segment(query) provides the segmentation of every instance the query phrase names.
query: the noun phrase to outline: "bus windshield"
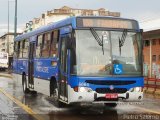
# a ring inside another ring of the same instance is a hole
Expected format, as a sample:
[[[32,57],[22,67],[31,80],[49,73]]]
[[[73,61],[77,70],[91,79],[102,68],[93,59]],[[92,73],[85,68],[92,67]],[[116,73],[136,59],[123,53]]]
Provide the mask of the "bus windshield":
[[[76,30],[75,35],[76,33],[76,40],[75,38],[76,43],[75,56],[73,56],[76,62],[74,62],[76,63],[71,65],[71,69],[72,74],[74,74],[86,76],[101,76],[114,75],[113,69],[114,65],[119,64],[123,66],[123,71],[121,75],[141,75],[142,73],[142,68],[141,70],[142,65],[141,56],[141,47],[140,34],[135,32],[128,32],[127,30],[121,31],[116,31],[98,30],[94,30],[94,31],[90,29],[91,30]],[[100,43],[98,41],[99,39]]]

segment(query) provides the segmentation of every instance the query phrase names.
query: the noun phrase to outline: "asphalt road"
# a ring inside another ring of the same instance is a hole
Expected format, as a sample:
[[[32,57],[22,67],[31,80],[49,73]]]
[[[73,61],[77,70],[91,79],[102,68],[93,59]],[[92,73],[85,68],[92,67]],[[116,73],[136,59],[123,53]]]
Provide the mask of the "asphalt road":
[[[40,94],[41,93],[35,94],[30,94],[24,95],[23,93],[22,86],[15,81],[11,78],[5,77],[0,77],[0,120],[160,120],[160,97],[158,96],[149,95],[145,94],[143,102],[139,103],[124,103],[118,104],[117,108],[105,107],[101,106],[103,105],[95,105],[91,108],[82,108],[74,106],[67,106],[63,108],[59,108],[55,107],[51,99],[47,96]]]

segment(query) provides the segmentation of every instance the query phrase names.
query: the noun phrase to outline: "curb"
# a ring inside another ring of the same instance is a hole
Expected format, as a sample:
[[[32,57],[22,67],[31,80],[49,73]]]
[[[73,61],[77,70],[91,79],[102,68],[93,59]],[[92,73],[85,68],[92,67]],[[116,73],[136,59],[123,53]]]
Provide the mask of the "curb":
[[[0,74],[0,77],[5,77],[12,78],[14,77],[10,74]]]

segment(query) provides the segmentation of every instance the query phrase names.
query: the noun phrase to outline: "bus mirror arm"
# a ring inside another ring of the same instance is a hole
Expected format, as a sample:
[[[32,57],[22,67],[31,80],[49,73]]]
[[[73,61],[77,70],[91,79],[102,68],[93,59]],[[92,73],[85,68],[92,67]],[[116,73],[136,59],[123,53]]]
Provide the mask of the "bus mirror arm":
[[[67,39],[66,44],[67,49],[72,49],[72,47],[74,43],[75,39],[73,38],[69,38],[71,39]]]

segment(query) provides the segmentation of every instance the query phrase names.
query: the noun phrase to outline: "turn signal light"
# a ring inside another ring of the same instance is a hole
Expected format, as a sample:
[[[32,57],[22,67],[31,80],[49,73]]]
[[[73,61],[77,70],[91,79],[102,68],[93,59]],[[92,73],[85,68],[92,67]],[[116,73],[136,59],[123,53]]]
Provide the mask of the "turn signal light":
[[[57,66],[57,62],[53,61],[51,61],[51,65],[53,66]]]
[[[78,92],[78,87],[74,87],[74,91],[77,92]]]

